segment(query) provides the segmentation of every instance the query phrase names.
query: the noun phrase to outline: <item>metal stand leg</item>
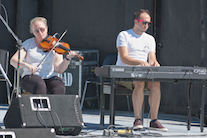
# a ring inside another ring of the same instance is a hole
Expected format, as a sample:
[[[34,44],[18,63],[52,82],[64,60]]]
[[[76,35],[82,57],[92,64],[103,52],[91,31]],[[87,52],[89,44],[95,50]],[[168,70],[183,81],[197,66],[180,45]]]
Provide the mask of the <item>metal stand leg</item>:
[[[10,92],[10,88],[8,83],[6,81],[7,93],[8,102],[9,106],[11,103]]]
[[[84,101],[87,88],[88,81],[86,81],[85,84],[83,94],[81,101],[81,109],[82,111]]]
[[[201,104],[201,108],[200,121],[200,129],[202,133],[204,129],[204,111],[205,99],[206,85],[206,81],[204,81],[204,83],[202,87],[202,95]]]
[[[127,101],[128,111],[130,111],[130,108],[129,97],[130,96],[126,95]]]
[[[191,89],[192,83],[189,84],[188,97],[188,110],[189,108],[188,112],[187,125],[187,129],[190,130],[191,126]]]
[[[99,84],[96,83],[96,94],[97,98],[98,108],[100,107],[99,98],[99,89],[98,91],[99,87]]]
[[[114,125],[115,123],[114,124],[115,116],[115,108],[114,101],[115,97],[114,86],[114,80],[112,77],[111,82],[111,87],[110,102],[110,119],[109,123],[110,125]]]
[[[103,92],[103,85],[104,81],[103,77],[101,77],[101,81],[100,92],[100,129],[103,129],[104,124],[104,120],[105,108],[105,94]]]

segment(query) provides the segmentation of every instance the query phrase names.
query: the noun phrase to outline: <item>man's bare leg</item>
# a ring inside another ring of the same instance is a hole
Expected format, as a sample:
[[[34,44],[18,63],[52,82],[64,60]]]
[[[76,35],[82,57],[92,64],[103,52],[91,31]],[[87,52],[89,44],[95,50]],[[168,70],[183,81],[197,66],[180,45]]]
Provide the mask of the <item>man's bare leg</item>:
[[[144,99],[144,90],[145,82],[139,81],[134,81],[133,83],[134,89],[132,94],[132,98],[134,113],[135,119],[140,119],[140,115]]]

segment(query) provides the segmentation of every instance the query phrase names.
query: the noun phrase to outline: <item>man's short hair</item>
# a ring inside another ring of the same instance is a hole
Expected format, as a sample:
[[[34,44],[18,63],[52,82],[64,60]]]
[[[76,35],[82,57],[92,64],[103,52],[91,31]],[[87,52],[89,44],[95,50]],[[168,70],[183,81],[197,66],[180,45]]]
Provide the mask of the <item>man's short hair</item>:
[[[140,15],[145,12],[145,13],[149,14],[150,17],[150,12],[148,10],[144,9],[141,9],[137,11],[134,13],[134,19],[140,19]]]

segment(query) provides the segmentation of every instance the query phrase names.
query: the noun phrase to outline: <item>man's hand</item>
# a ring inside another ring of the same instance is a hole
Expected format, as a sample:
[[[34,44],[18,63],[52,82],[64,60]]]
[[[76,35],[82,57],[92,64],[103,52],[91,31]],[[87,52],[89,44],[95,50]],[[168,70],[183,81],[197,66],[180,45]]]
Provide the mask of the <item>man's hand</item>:
[[[160,67],[160,64],[156,61],[151,62],[150,63],[149,62],[150,66]]]
[[[147,62],[142,61],[140,65],[141,66],[149,66],[151,65]]]

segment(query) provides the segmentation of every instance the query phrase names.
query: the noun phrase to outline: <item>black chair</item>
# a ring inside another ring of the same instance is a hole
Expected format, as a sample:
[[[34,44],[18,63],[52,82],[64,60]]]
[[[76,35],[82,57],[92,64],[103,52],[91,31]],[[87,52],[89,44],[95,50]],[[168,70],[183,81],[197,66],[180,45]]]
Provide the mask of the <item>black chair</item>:
[[[10,94],[10,89],[11,83],[8,78],[7,76],[8,74],[9,56],[9,51],[1,49],[0,50],[0,63],[3,69],[4,70],[0,71],[1,75],[0,73],[0,81],[4,81],[6,84],[7,93],[8,103],[9,104],[11,103]]]

